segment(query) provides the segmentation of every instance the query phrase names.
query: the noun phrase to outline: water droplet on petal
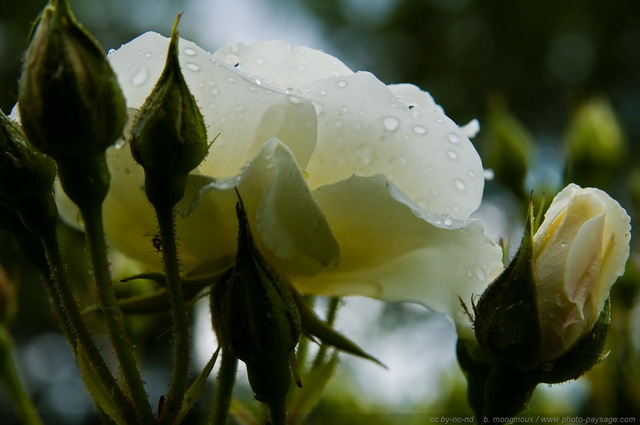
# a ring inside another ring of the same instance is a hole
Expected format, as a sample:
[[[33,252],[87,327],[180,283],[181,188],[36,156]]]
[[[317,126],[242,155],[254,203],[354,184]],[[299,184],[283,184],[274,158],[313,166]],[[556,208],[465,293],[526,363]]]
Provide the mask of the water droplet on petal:
[[[336,83],[339,88],[345,88],[348,84],[347,82],[343,80],[340,80]]]
[[[450,143],[454,144],[458,144],[460,141],[460,137],[455,133],[450,133],[447,137]]]
[[[481,268],[477,268],[479,269],[476,269],[476,276],[478,279],[479,280],[483,282],[486,280],[486,273]]]
[[[447,226],[451,226],[453,223],[452,219],[450,218],[445,218],[444,223]]]
[[[188,63],[184,66],[186,66],[186,68],[192,71],[196,72],[200,70],[200,68],[197,64],[193,63]]]
[[[455,179],[454,182],[454,183],[455,186],[458,190],[463,191],[466,189],[466,185],[463,181],[459,179]]]
[[[107,54],[110,55],[111,55],[117,51],[114,49],[109,49]]]
[[[413,132],[419,135],[423,135],[427,133],[427,129],[426,128],[422,126],[417,125],[413,127]]]
[[[140,86],[144,84],[147,80],[148,75],[148,71],[146,66],[143,66],[138,70],[136,74],[132,77],[131,84],[135,86]]]
[[[234,67],[240,66],[239,65],[239,58],[235,55],[227,55],[224,59],[224,61],[225,63]]]
[[[447,154],[450,159],[455,160],[458,158],[458,154],[454,151],[452,150],[448,150]]]
[[[408,110],[412,111],[413,112],[417,112],[421,111],[421,109],[418,104],[414,103],[412,103],[408,105]]]
[[[150,52],[146,52],[144,56],[147,58],[150,58],[154,55]]]
[[[195,56],[196,54],[196,53],[193,49],[189,48],[186,48],[183,50],[184,54],[185,54],[189,56]]]
[[[302,100],[296,96],[290,95],[289,94],[288,99],[291,104],[297,105],[302,103]]]
[[[468,172],[468,176],[473,179],[475,179],[476,175],[476,174],[473,170],[469,170]]]
[[[393,131],[397,129],[399,127],[400,123],[398,119],[394,117],[390,116],[386,116],[383,120],[383,124],[385,129],[389,131]]]
[[[120,149],[124,147],[126,143],[124,139],[123,138],[119,138],[114,144],[115,149]]]
[[[493,169],[485,169],[484,172],[484,179],[489,181],[494,179],[495,177],[495,173]]]

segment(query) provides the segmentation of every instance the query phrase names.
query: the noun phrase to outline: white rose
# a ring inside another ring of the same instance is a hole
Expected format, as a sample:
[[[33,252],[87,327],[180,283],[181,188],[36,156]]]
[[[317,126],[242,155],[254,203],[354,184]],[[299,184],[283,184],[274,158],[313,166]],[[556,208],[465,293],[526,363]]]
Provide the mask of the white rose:
[[[624,209],[605,192],[592,188],[583,188],[571,183],[556,196],[545,215],[545,219],[534,235],[533,244],[534,277],[536,282],[539,317],[542,335],[541,361],[553,360],[570,348],[581,336],[590,331],[602,311],[611,287],[624,270],[629,253],[630,229],[630,218]]]
[[[458,317],[460,311],[458,296],[468,300],[472,293],[480,293],[501,270],[501,251],[484,233],[480,223],[466,219],[480,204],[483,188],[483,171],[480,159],[464,131],[447,118],[428,94],[409,84],[386,86],[368,72],[353,72],[337,59],[322,52],[277,41],[226,47],[211,55],[191,42],[180,40],[180,57],[183,73],[201,109],[211,138],[218,136],[203,163],[191,174],[186,196],[178,206],[177,228],[182,269],[185,274],[212,272],[228,266],[234,260],[237,232],[235,187],[241,192],[258,245],[268,261],[300,290],[311,294],[360,295],[395,301],[414,301]],[[108,151],[113,184],[104,205],[106,233],[112,246],[152,268],[161,271],[161,255],[154,250],[151,235],[157,230],[153,212],[143,193],[143,171],[132,159],[128,146]],[[129,108],[139,109],[163,69],[169,39],[147,32],[108,56],[123,88]],[[65,216],[72,221],[77,217],[67,205]]]

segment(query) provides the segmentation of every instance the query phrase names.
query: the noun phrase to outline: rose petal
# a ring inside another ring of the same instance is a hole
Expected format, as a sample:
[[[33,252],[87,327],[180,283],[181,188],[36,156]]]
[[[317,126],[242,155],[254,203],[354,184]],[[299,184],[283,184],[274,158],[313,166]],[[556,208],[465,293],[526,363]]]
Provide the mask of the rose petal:
[[[346,179],[355,174],[368,176],[383,173],[410,198],[431,213],[448,215],[454,218],[465,218],[480,205],[484,182],[481,161],[471,143],[455,124],[438,109],[422,110],[409,109],[407,104],[370,73],[360,72],[349,76],[312,82],[298,87],[315,104],[318,115],[318,140],[315,152],[308,166],[309,184],[312,188]],[[420,95],[425,103],[426,95]]]
[[[416,215],[414,209],[395,198],[393,184],[382,175],[368,177],[354,176],[346,180],[314,190],[313,194],[331,226],[341,248],[341,262],[339,267],[313,276],[289,275],[295,285],[304,292],[332,295],[361,295],[391,301],[407,301],[418,302],[437,311],[449,313],[460,326],[468,328],[470,323],[464,316],[458,297],[469,303],[472,296],[481,294],[492,279],[502,270],[501,251],[484,233],[481,223],[476,221],[458,222],[458,228],[451,230],[445,222],[439,227]]]
[[[191,42],[180,39],[180,60],[185,78],[201,109],[210,140],[219,135],[201,167],[204,174],[219,176],[231,176],[237,174],[241,167],[254,157],[268,137],[277,137],[290,149],[301,166],[306,165],[314,149],[316,136],[316,126],[315,111],[308,101],[272,87],[264,87],[232,67],[216,60],[210,54]],[[117,74],[130,108],[139,108],[153,88],[164,66],[168,44],[168,39],[156,33],[147,32],[109,55],[109,60]]]
[[[214,57],[221,61],[229,63],[238,63],[237,67],[245,73],[261,78],[267,82],[283,89],[292,88],[303,83],[320,79],[343,76],[354,73],[337,58],[317,50],[306,47],[298,46],[279,40],[271,40],[248,44],[241,43],[223,47],[214,53]]]
[[[257,156],[236,176],[224,179],[211,179],[205,184],[200,184],[197,198],[190,202],[197,202],[197,208],[185,221],[188,225],[180,239],[203,259],[211,255],[211,244],[235,246],[236,221],[234,211],[235,199],[229,198],[229,192],[235,197],[232,189],[237,188],[244,201],[250,221],[260,236],[259,241],[275,258],[296,264],[309,272],[336,265],[339,260],[339,247],[322,213],[316,204],[290,151],[278,139],[271,139],[265,143]],[[223,240],[212,234],[209,242],[203,236],[212,225],[226,226]],[[193,181],[205,181],[202,177],[192,176]],[[234,233],[228,235],[228,228]],[[222,196],[225,200],[217,201]]]

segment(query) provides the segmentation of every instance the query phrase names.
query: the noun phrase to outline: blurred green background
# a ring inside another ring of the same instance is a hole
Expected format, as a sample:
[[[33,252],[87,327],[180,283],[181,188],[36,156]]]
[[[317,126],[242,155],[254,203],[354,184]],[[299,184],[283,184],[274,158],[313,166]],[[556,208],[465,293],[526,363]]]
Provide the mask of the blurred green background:
[[[478,213],[492,235],[519,241],[526,199],[533,188],[536,198],[544,192],[551,196],[569,181],[604,188],[630,212],[633,228],[639,228],[640,180],[640,3],[636,0],[519,0],[70,0],[77,16],[106,49],[116,48],[145,31],[154,30],[168,35],[175,15],[184,10],[180,34],[212,52],[225,43],[277,37],[324,50],[340,58],[354,70],[369,70],[386,83],[411,82],[430,92],[451,118],[462,125],[477,117],[483,129],[473,141],[496,178],[487,183],[486,205]],[[444,344],[444,353],[412,354],[416,369],[432,380],[414,388],[413,392],[426,391],[422,404],[419,394],[403,407],[382,406],[380,399],[363,400],[360,393],[371,371],[345,359],[344,370],[354,374],[338,374],[319,412],[345,412],[333,423],[352,423],[360,412],[378,412],[367,416],[367,424],[424,423],[425,416],[392,416],[395,411],[469,415],[464,398],[464,382],[454,366],[452,329],[444,320],[412,306],[375,304],[375,308],[357,303],[345,306],[340,330],[358,332],[365,348],[384,347],[431,332],[438,336],[419,341],[427,348]],[[12,328],[21,347],[20,356],[41,406],[52,411],[49,423],[92,423],[91,407],[72,367],[32,369],[53,360],[69,365],[65,343],[51,335],[52,324],[33,264],[42,264],[38,251],[27,239],[21,238],[22,250],[7,233],[0,233],[0,262],[16,280],[36,282],[26,290],[21,286],[19,311]],[[531,414],[584,414],[607,416],[640,416],[640,314],[638,295],[638,244],[635,238],[626,276],[613,288],[614,324],[610,337],[611,356],[584,379],[554,394],[544,387],[532,404]],[[22,56],[30,26],[45,0],[0,1],[0,108],[8,113],[15,103]],[[153,337],[139,337],[140,345],[168,344],[163,319],[131,322]],[[151,384],[167,380],[167,359],[148,359],[145,373]],[[68,258],[83,258],[81,235],[66,229],[66,236],[77,251],[68,253]],[[365,324],[356,324],[359,310],[374,308],[379,314]],[[11,413],[0,393],[0,419]],[[71,417],[55,416],[70,404],[76,409]],[[422,361],[434,364],[428,373],[416,366]],[[348,308],[356,309],[355,319],[349,320]],[[383,336],[395,335],[393,344]]]

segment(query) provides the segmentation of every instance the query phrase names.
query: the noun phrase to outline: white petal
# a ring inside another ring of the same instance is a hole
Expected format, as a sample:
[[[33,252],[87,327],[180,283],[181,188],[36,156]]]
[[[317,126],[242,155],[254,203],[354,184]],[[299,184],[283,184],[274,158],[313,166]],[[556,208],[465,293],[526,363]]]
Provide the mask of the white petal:
[[[251,162],[236,176],[225,179],[210,179],[209,183],[192,188],[199,191],[197,199],[190,200],[197,203],[197,209],[185,219],[181,241],[200,257],[204,259],[211,255],[211,244],[219,244],[219,233],[226,235],[222,244],[235,246],[236,222],[234,208],[235,202],[233,189],[237,188],[244,201],[250,221],[259,236],[258,241],[269,251],[266,255],[286,264],[291,263],[308,273],[336,265],[340,258],[339,248],[326,220],[314,200],[290,151],[278,139],[270,139]],[[194,176],[192,180],[203,182],[202,177]],[[224,225],[225,229],[216,229]]]
[[[315,152],[308,166],[309,184],[312,188],[342,180],[354,174],[369,176],[383,173],[403,192],[428,212],[448,215],[454,218],[465,218],[480,205],[484,182],[482,166],[478,155],[471,143],[455,124],[439,111],[426,111],[418,112],[411,110],[384,85],[371,74],[362,72],[345,77],[314,82],[298,87],[312,99],[318,112],[318,140]]]
[[[279,40],[271,40],[250,44],[241,43],[223,47],[213,54],[219,61],[238,62],[237,68],[242,71],[283,89],[292,88],[303,83],[320,79],[343,76],[354,73],[337,58],[317,50],[306,47],[298,46]]]
[[[270,137],[276,137],[288,146],[301,166],[306,166],[315,146],[316,130],[315,111],[308,101],[272,87],[264,87],[232,67],[218,61],[210,54],[191,42],[180,39],[180,61],[184,76],[203,114],[210,140],[219,135],[201,167],[201,173],[218,176],[231,176],[237,174],[241,166],[253,158],[266,140]],[[151,91],[163,69],[169,40],[156,33],[148,32],[126,44],[108,56],[111,64],[116,72],[130,108],[139,108]]]
[[[464,226],[453,230],[431,224],[415,214],[412,208],[397,200],[393,193],[392,184],[382,175],[370,177],[352,177],[344,181],[315,189],[313,194],[329,222],[341,248],[341,262],[338,268],[326,271],[314,276],[289,276],[298,288],[309,293],[337,295],[362,295],[390,301],[408,301],[420,303],[437,311],[450,314],[461,327],[468,327],[469,321],[464,315],[458,297],[469,303],[473,295],[480,295],[492,279],[502,270],[501,251],[484,233],[481,223],[474,221],[466,222]]]

